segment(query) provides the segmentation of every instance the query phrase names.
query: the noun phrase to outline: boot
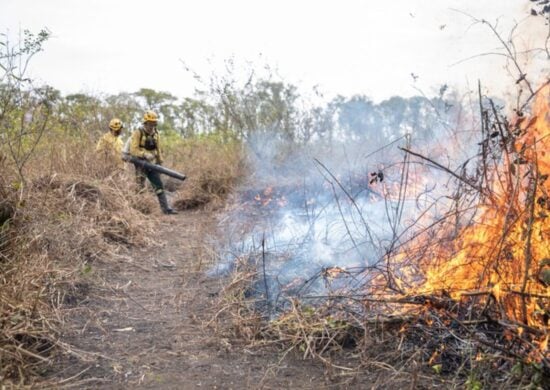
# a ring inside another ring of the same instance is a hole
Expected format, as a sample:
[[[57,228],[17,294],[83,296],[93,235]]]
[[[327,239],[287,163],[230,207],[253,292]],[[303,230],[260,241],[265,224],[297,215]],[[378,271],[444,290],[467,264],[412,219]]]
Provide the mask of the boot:
[[[169,206],[167,198],[165,193],[164,192],[162,193],[157,195],[159,200],[159,202],[161,209],[164,214],[179,214]]]

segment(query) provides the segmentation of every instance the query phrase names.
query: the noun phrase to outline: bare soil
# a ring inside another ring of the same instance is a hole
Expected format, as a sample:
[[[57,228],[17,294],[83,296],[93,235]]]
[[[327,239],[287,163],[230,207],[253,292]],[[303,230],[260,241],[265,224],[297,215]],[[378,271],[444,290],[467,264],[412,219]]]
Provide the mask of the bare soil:
[[[294,356],[283,357],[282,352],[273,350],[251,350],[237,340],[231,340],[213,332],[207,325],[216,312],[216,302],[224,280],[206,277],[206,272],[212,265],[212,249],[205,238],[215,236],[217,225],[215,214],[202,211],[187,211],[174,216],[158,216],[158,228],[155,240],[157,244],[142,248],[130,248],[125,255],[92,264],[89,283],[80,286],[80,292],[73,297],[65,319],[67,332],[61,337],[70,347],[70,353],[59,356],[50,373],[50,379],[61,380],[55,387],[122,389],[146,388],[155,389],[229,389],[256,388],[269,389],[292,388],[302,389],[349,388],[341,384],[332,383],[325,378],[325,371],[321,364]],[[356,383],[357,388],[366,388]]]

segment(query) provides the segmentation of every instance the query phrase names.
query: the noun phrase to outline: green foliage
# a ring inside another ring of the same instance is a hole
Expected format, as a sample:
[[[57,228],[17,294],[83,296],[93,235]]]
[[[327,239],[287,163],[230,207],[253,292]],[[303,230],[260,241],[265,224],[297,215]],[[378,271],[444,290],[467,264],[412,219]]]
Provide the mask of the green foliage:
[[[125,92],[122,92],[115,95],[110,95],[105,98],[105,107],[108,113],[108,117],[112,118],[116,117],[120,119],[128,129],[141,123],[143,112],[144,110],[138,98],[133,94]]]
[[[81,271],[82,275],[88,275],[92,273],[92,266],[89,264],[83,264],[82,267]]]
[[[297,123],[295,115],[297,111],[295,106],[298,99],[298,95],[294,86],[281,83],[261,80],[254,84],[248,83],[241,89],[229,83],[220,91],[218,105],[222,110],[226,126],[233,129],[239,138],[245,140],[250,140],[258,133],[269,133],[283,140],[294,140],[296,133]]]
[[[159,130],[163,131],[168,130],[174,130],[176,126],[176,115],[177,108],[173,103],[178,99],[169,93],[146,88],[143,88],[133,94],[135,96],[144,102],[144,109],[150,109],[161,114],[162,120],[159,125]]]
[[[483,385],[474,373],[470,374],[466,381],[465,385],[466,389],[471,390],[481,390],[483,389]]]
[[[176,101],[177,99],[176,97],[167,92],[157,91],[147,88],[142,88],[133,94],[135,96],[143,99],[145,103],[145,107],[152,110],[157,111],[161,111],[163,108]]]
[[[440,375],[442,371],[443,366],[441,365],[443,364],[436,364],[432,366],[432,368],[435,374]]]
[[[216,108],[205,101],[200,99],[184,98],[182,103],[177,107],[176,116],[176,129],[183,137],[191,137],[212,132],[228,133],[230,132],[225,123],[219,117],[220,113],[216,109]]]

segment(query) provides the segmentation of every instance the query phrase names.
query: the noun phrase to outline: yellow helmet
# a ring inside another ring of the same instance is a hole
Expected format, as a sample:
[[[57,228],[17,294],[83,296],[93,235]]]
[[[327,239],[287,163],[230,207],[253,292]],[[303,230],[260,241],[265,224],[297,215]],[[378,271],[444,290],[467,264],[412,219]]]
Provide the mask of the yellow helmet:
[[[114,131],[117,131],[123,128],[123,125],[120,119],[116,118],[113,118],[109,123],[109,128]]]
[[[158,115],[154,112],[150,110],[146,111],[143,117],[143,121],[146,122],[157,122],[158,120]]]

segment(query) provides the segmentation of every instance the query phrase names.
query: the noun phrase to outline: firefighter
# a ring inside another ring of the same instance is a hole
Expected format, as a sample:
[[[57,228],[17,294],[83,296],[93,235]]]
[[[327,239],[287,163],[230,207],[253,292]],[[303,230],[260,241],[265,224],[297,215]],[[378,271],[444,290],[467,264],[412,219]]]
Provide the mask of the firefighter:
[[[159,165],[163,163],[163,158],[160,146],[159,138],[159,134],[157,129],[158,117],[156,113],[152,111],[146,111],[143,117],[143,126],[133,132],[131,138],[130,143],[129,154],[134,157],[146,160],[151,163]],[[139,191],[145,188],[145,177],[149,180],[158,198],[161,210],[165,214],[178,214],[169,205],[161,178],[158,172],[134,164],[136,172],[136,179]]]
[[[106,165],[112,166],[117,169],[124,169],[124,163],[121,156],[123,145],[121,137],[120,137],[123,127],[122,121],[117,118],[112,118],[109,123],[109,132],[105,133],[99,140],[96,146],[96,152],[103,158]]]

